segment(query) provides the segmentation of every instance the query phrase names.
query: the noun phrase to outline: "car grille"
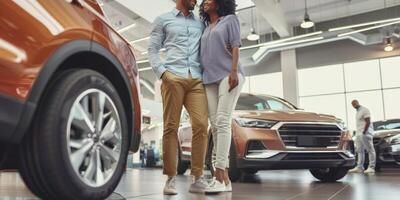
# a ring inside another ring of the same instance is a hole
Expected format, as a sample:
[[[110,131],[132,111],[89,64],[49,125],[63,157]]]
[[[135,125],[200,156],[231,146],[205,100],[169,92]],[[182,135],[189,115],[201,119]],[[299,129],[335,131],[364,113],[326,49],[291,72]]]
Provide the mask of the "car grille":
[[[339,160],[344,158],[337,153],[290,153],[286,155],[283,160]]]
[[[336,147],[340,144],[340,140],[342,132],[340,128],[333,124],[311,124],[291,123],[283,124],[278,130],[283,141],[286,146],[290,148],[297,147],[319,147],[323,148],[328,147]],[[299,144],[299,138],[303,138],[308,137],[314,141],[312,144],[304,146],[303,144]],[[322,140],[325,142],[317,142]]]

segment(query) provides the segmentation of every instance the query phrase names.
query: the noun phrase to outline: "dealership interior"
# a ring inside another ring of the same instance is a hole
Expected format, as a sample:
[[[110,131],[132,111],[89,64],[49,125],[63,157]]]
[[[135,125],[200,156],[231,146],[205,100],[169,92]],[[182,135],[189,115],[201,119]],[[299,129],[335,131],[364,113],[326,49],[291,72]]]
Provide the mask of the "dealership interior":
[[[238,155],[229,157],[232,169],[229,173],[233,190],[212,195],[191,193],[189,189],[192,179],[190,171],[192,133],[191,118],[185,109],[182,113],[178,133],[179,144],[176,181],[177,195],[164,195],[163,190],[167,177],[163,175],[163,106],[161,90],[162,82],[153,71],[149,54],[150,36],[153,28],[152,23],[157,17],[174,9],[177,0],[97,0],[107,23],[131,45],[139,72],[141,115],[141,138],[138,152],[128,154],[126,168],[119,184],[108,199],[157,200],[163,199],[184,200],[237,200],[241,199],[308,200],[394,200],[400,198],[400,0],[236,0],[236,14],[240,22],[241,42],[239,61],[244,70],[245,80],[234,115],[232,150]],[[376,154],[375,173],[350,173],[359,159],[357,148],[358,110],[353,107],[354,99],[370,111],[369,118],[373,128],[372,141]],[[15,170],[0,171],[0,200],[23,200],[40,199],[24,183],[23,177]],[[211,179],[214,171],[207,152],[204,168],[204,178]],[[257,116],[253,121],[239,117],[245,108],[255,107],[248,115]],[[198,17],[202,0],[198,0],[193,12]],[[166,49],[160,48],[161,57],[169,56]]]

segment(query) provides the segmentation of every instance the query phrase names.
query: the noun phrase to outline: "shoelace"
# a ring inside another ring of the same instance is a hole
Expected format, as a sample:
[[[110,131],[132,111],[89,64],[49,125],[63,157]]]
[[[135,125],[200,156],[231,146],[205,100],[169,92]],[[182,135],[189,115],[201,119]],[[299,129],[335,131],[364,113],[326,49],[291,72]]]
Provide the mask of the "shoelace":
[[[171,178],[169,181],[168,186],[171,188],[175,188],[175,178]]]

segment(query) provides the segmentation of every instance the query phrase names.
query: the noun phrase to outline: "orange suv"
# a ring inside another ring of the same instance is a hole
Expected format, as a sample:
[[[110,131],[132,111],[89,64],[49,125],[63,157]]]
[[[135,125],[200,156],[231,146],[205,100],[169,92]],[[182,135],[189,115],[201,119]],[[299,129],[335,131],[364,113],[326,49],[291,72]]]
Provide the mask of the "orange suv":
[[[44,199],[105,199],[113,192],[120,180],[125,168],[128,151],[137,152],[140,140],[141,114],[139,96],[138,72],[134,56],[130,46],[104,19],[101,9],[95,0],[40,0],[34,1],[14,0],[16,1],[0,1],[0,169],[18,169],[26,184],[33,193]]]
[[[309,169],[313,176],[322,181],[335,181],[344,177],[349,169],[355,165],[355,160],[354,155],[347,150],[347,142],[350,138],[349,133],[343,125],[340,119],[333,116],[313,113],[302,111],[283,99],[276,97],[264,95],[241,94],[234,113],[232,123],[232,140],[229,158],[230,162],[229,175],[232,181],[236,181],[241,177],[242,173],[255,174],[260,170],[273,169]],[[190,142],[186,140],[191,132],[186,130],[186,132],[180,131],[180,158],[178,164],[178,172],[184,172],[183,168],[187,166],[190,159]],[[210,134],[206,163],[209,169],[213,172],[213,146],[212,134]]]

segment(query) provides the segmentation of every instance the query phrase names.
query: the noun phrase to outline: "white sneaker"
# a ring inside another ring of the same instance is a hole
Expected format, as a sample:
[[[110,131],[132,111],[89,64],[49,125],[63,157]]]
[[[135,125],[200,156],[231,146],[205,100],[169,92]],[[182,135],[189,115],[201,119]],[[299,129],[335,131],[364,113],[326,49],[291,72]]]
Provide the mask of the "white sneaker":
[[[224,191],[228,192],[232,192],[232,182],[231,181],[227,184],[226,185],[226,190]]]
[[[215,179],[214,179],[212,183],[205,189],[205,193],[208,194],[213,194],[227,191],[227,189],[226,184],[222,182],[222,183]]]
[[[374,174],[375,173],[375,169],[371,168],[369,168],[363,172],[366,174]]]
[[[163,192],[166,195],[176,195],[177,193],[176,187],[175,185],[176,179],[175,181],[176,177],[175,176],[173,177],[169,177],[167,181],[166,182]]]
[[[191,185],[189,189],[189,192],[194,193],[204,193],[205,190],[209,185],[206,180],[202,177],[201,177],[197,179],[191,184]]]
[[[359,167],[356,167],[348,171],[350,173],[363,173],[364,171],[364,169]]]

